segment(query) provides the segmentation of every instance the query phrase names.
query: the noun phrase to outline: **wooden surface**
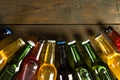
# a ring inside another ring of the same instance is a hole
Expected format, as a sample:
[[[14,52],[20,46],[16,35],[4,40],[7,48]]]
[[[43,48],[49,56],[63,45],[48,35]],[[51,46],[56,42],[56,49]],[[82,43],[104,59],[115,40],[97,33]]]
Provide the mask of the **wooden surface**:
[[[90,37],[94,37],[104,32],[104,28],[110,26],[112,26],[119,34],[120,29],[119,27],[120,25],[101,25],[103,24],[99,25],[42,25],[38,24],[40,25],[6,25],[9,26],[13,31],[13,33],[20,37],[22,37],[26,39],[26,40],[31,39],[31,40],[35,39],[33,40],[40,38],[40,37],[46,39],[64,40],[70,41],[75,39],[80,41],[82,40],[86,40],[90,38]]]
[[[120,24],[120,0],[0,0],[0,23],[9,24],[97,24],[101,23],[106,24]]]

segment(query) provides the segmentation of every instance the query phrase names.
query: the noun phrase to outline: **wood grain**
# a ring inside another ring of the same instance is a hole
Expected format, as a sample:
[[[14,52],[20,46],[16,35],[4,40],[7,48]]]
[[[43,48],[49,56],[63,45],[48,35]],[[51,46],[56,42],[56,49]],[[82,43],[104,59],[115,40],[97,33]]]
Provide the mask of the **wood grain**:
[[[118,0],[0,0],[0,23],[7,24],[97,24],[100,22],[104,24],[120,24],[120,1]]]

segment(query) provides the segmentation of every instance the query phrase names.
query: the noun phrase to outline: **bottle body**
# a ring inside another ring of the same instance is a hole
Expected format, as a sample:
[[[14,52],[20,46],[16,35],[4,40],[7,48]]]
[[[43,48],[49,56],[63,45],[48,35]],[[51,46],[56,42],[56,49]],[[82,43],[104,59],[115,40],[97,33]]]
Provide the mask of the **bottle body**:
[[[38,71],[38,67],[39,65],[35,62],[37,61],[32,61],[32,60],[28,62],[25,64],[23,71],[24,70],[23,72],[22,70],[22,73],[19,78],[18,80],[34,80],[34,76],[35,76],[37,69]]]
[[[58,71],[57,75],[58,74],[57,80],[74,80],[73,73],[74,73],[72,68],[68,67],[61,66],[59,67],[57,73]]]
[[[119,76],[120,72],[120,57],[119,53],[114,53],[114,55],[112,57],[108,58],[107,59],[107,63],[109,67],[113,73],[118,79],[119,80],[120,78],[120,74]]]
[[[75,68],[75,74],[77,78],[76,80],[94,80],[94,78],[92,74],[90,73],[92,72],[88,66],[83,64],[81,66],[80,62],[81,63],[80,61],[79,63],[75,64],[74,70]]]
[[[44,63],[43,64],[41,67],[39,72],[40,72],[38,75],[38,79],[41,80],[56,80],[57,72],[57,71],[54,65],[51,65]],[[39,77],[39,75],[40,75],[40,76]]]

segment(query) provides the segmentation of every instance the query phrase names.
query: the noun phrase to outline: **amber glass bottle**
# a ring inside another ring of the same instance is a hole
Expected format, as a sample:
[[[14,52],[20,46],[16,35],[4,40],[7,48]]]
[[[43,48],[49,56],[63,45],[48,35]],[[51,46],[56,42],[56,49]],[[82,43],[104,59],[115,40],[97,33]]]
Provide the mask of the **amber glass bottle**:
[[[38,80],[56,80],[57,75],[57,71],[55,65],[54,66],[55,54],[55,47],[56,41],[54,40],[48,40],[47,43],[47,47],[44,59],[44,62],[41,66],[38,73]]]
[[[18,49],[24,45],[25,45],[25,42],[20,38],[18,39],[7,46],[1,50],[0,51],[0,70],[4,67],[10,57],[14,55],[14,54]]]

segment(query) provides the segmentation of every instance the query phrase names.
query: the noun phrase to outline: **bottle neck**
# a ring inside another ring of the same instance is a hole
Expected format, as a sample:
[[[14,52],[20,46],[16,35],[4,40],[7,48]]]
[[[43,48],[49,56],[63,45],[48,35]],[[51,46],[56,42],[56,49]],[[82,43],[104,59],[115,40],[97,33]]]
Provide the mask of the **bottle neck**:
[[[58,51],[60,63],[61,66],[64,66],[68,64],[66,52],[66,48],[65,45],[59,45],[58,47]]]
[[[37,61],[41,60],[40,59],[40,56],[42,49],[44,45],[44,43],[45,41],[40,42],[38,41],[35,46],[33,50],[31,55],[29,55]]]
[[[36,45],[31,41],[30,41],[26,44],[26,48],[24,50],[19,56],[15,57],[15,61],[16,59],[18,63],[20,61],[22,60],[23,60],[23,59],[30,51],[33,47],[34,46]],[[29,43],[30,42],[32,43]]]
[[[3,51],[4,52],[6,57],[9,58],[21,47],[26,44],[25,43],[22,39],[18,38],[20,39],[18,39],[3,49],[0,51]]]
[[[99,47],[106,56],[108,57],[112,56],[115,52],[115,51],[106,39],[101,35],[99,35],[99,36],[95,38],[95,40]]]
[[[87,42],[83,42],[83,45],[85,48],[92,63],[98,62],[96,61],[99,60],[96,54],[95,53],[95,52],[91,44],[90,45],[90,40],[89,42],[85,41]]]
[[[79,52],[77,48],[76,43],[72,44],[69,45],[70,49],[71,52],[75,63],[76,63],[80,62],[80,58],[81,59],[78,52]]]
[[[55,43],[53,42],[48,42],[47,45],[46,53],[45,54],[44,63],[50,64],[54,64],[55,54]]]

